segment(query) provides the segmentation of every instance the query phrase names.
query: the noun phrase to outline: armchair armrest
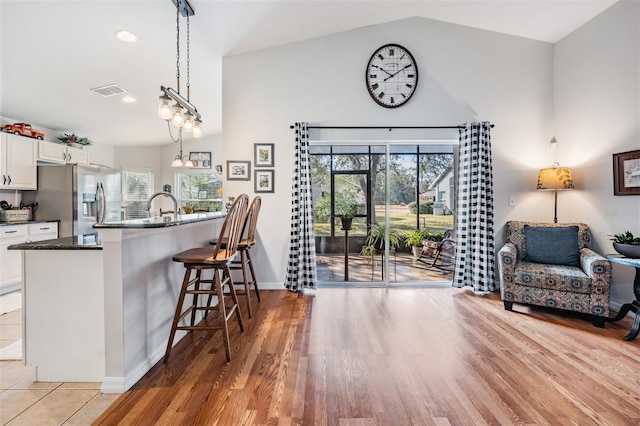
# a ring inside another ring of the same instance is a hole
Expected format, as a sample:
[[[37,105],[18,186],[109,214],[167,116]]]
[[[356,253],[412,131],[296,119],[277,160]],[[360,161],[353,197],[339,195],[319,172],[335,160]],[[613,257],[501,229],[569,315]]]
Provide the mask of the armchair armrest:
[[[504,263],[507,267],[511,267],[514,268],[517,260],[517,247],[512,243],[508,242],[500,249],[498,253],[499,263],[502,264]]]
[[[610,281],[611,267],[611,263],[603,256],[588,248],[584,248],[580,250],[580,265],[582,269],[589,278],[594,279],[608,272],[609,276],[606,282]]]
[[[610,286],[612,269],[611,262],[601,255],[588,248],[584,248],[580,250],[580,261],[581,267],[585,273],[592,281],[592,285],[590,307],[591,314],[594,315],[607,317],[609,314],[610,292]]]
[[[515,277],[515,270],[517,259],[517,247],[512,243],[507,243],[498,251],[498,266],[500,278],[500,287],[503,300],[505,300],[505,290],[509,290],[509,287],[513,286]]]

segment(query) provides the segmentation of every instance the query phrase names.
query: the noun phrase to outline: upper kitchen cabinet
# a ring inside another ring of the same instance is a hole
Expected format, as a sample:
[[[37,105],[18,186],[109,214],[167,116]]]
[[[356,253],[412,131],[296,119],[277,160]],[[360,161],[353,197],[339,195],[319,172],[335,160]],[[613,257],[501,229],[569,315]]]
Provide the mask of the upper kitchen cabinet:
[[[33,190],[37,189],[37,141],[34,139],[6,133],[0,133],[0,189]]]
[[[37,159],[40,161],[62,164],[89,164],[89,153],[81,149],[68,146],[67,145],[40,140],[38,143],[38,154]]]

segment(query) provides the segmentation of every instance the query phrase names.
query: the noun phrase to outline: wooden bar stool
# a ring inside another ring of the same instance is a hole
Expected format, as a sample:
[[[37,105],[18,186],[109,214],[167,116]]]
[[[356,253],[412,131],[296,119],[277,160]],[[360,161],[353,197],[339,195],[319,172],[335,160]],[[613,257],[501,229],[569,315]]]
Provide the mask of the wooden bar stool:
[[[251,287],[254,289],[258,302],[260,302],[260,295],[257,280],[250,253],[251,248],[256,244],[255,235],[259,211],[261,207],[261,196],[256,196],[252,201],[248,210],[246,218],[244,223],[242,236],[237,249],[240,255],[240,259],[233,261],[230,267],[231,270],[241,270],[244,284],[244,291],[237,293],[246,295],[247,307],[249,318],[252,318],[252,311],[250,291]],[[251,276],[251,281],[248,280],[248,272]],[[249,269],[247,272],[247,265]]]
[[[256,244],[255,235],[259,211],[261,207],[261,196],[256,196],[252,201],[248,209],[244,222],[242,232],[242,236],[238,244],[237,250],[241,258],[233,261],[230,266],[230,270],[241,270],[243,279],[244,289],[236,292],[240,295],[245,295],[247,306],[248,316],[252,319],[251,286],[254,290],[259,303],[261,301],[255,272],[250,254],[250,249]],[[214,245],[220,240],[210,241]],[[247,279],[250,272],[251,280]]]
[[[224,221],[218,239],[227,243],[223,246],[196,248],[184,251],[174,256],[173,261],[182,262],[186,269],[171,329],[163,363],[167,363],[171,351],[176,330],[222,330],[227,362],[231,360],[228,326],[228,319],[235,313],[241,332],[243,328],[237,297],[231,277],[230,266],[236,255],[238,244],[242,236],[242,229],[247,210],[248,197],[245,193],[235,199]],[[210,310],[218,310],[220,314],[221,325],[215,326],[209,325],[207,315]],[[213,279],[203,279],[202,274],[206,270],[213,270]],[[224,289],[225,285],[228,287],[231,304],[226,306]],[[192,295],[191,304],[183,311],[186,295]],[[191,313],[190,325],[179,325],[182,320]],[[204,312],[202,320],[196,324],[196,314],[199,310]],[[217,303],[214,307],[211,304],[214,294],[217,298]],[[208,296],[206,302],[202,303],[203,296]],[[191,279],[192,271],[196,272],[195,277]]]

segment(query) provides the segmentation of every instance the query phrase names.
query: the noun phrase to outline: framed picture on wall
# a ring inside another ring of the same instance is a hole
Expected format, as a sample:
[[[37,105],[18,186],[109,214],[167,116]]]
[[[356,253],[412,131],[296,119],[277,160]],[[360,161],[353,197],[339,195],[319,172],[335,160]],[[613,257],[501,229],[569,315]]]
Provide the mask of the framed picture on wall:
[[[274,193],[274,170],[268,169],[255,169],[254,184],[254,192],[259,193]]]
[[[254,143],[254,163],[255,167],[274,167],[274,144]]]
[[[635,150],[621,153],[613,154],[613,167],[614,195],[640,195],[640,150]]]
[[[243,161],[227,160],[227,180],[250,180],[251,161]]]
[[[192,161],[194,169],[211,169],[211,152],[189,152],[189,160]]]

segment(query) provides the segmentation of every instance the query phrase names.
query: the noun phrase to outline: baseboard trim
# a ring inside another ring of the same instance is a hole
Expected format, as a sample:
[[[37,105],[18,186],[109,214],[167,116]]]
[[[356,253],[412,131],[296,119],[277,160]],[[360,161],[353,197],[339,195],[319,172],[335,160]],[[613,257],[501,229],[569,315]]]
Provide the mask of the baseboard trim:
[[[286,289],[283,282],[259,282],[258,285],[259,286],[259,290],[286,290]]]
[[[123,377],[104,377],[102,382],[101,391],[103,393],[116,393],[118,394],[126,392],[125,386],[125,382]]]

